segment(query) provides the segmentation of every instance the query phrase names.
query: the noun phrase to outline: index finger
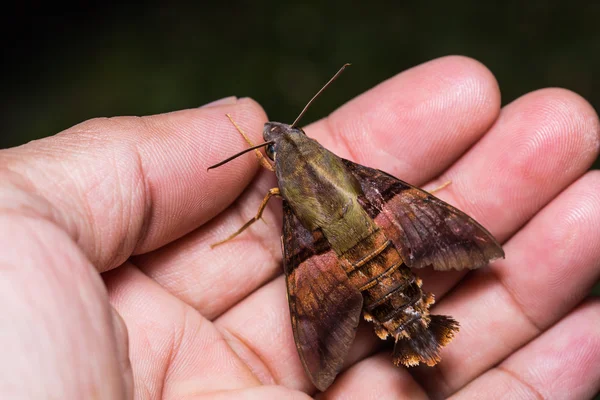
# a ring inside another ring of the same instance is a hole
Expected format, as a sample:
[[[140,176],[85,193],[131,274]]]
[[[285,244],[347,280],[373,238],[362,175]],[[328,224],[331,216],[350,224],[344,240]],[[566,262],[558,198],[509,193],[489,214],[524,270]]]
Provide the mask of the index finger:
[[[227,168],[206,172],[206,167],[247,145],[224,115],[229,112],[255,141],[267,117],[259,105],[252,100],[231,98],[228,103],[146,117],[125,117],[92,119],[54,136],[0,152],[5,187],[10,184],[10,196],[2,201],[2,206],[52,220],[73,238],[99,270],[103,271],[119,265],[132,255],[156,249],[196,228],[227,207],[250,181],[258,166],[252,155],[241,158]]]

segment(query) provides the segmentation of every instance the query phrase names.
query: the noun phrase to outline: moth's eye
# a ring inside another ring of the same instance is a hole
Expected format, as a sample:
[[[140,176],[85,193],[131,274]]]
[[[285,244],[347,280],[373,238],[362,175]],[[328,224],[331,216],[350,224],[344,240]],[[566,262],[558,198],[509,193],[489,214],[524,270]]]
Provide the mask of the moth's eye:
[[[266,153],[269,158],[273,161],[274,161],[275,155],[275,149],[274,144],[270,144],[266,146]]]

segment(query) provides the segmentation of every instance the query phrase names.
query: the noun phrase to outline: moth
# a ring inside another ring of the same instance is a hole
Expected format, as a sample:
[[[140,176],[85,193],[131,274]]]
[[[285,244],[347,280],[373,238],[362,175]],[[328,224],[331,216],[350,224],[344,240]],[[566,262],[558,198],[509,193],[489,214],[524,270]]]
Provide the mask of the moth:
[[[276,195],[283,199],[283,232],[281,239],[291,321],[298,354],[306,372],[316,387],[322,391],[329,387],[341,369],[355,336],[361,316],[373,324],[375,332],[381,339],[392,338],[394,342],[392,358],[395,365],[413,366],[423,363],[431,367],[440,361],[440,350],[450,342],[459,329],[459,323],[449,316],[433,315],[429,311],[435,296],[422,290],[422,282],[412,270],[430,266],[439,271],[479,268],[504,255],[501,246],[487,230],[469,216],[425,191],[400,180],[384,172],[338,157],[307,136],[297,124],[315,98],[342,72],[346,63],[310,101],[291,125],[277,122],[266,122],[263,132],[264,143],[254,146],[235,122],[231,120],[251,147],[209,168],[215,168],[253,149],[264,166],[275,172],[279,186],[270,190],[261,204],[255,217],[218,245],[232,239],[260,218],[269,199]],[[259,147],[263,147],[272,164],[261,155]]]

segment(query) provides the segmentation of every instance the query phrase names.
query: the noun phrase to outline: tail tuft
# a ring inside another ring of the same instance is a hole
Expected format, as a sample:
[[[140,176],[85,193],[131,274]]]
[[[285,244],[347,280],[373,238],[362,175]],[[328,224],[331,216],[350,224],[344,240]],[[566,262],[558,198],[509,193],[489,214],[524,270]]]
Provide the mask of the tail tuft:
[[[459,323],[450,317],[439,315],[432,315],[428,327],[424,327],[420,322],[413,323],[411,327],[407,328],[410,338],[405,338],[399,337],[394,347],[393,356],[393,360],[396,365],[415,366],[422,362],[429,366],[433,366],[441,361],[440,352],[441,348],[448,344],[453,339],[455,334],[459,329]]]

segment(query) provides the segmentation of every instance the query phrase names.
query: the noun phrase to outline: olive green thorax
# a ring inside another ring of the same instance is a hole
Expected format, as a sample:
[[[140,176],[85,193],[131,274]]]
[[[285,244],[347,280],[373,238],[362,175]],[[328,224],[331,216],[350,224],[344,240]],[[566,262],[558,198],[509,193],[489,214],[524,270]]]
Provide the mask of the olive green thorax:
[[[342,254],[376,230],[376,225],[358,202],[358,196],[362,194],[360,184],[347,169],[340,158],[320,145],[317,141],[306,136],[302,130],[289,125],[275,122],[265,123],[263,134],[265,140],[275,142],[268,150],[269,157],[273,157],[281,194],[288,203],[301,223],[311,231],[320,228],[336,253]]]

